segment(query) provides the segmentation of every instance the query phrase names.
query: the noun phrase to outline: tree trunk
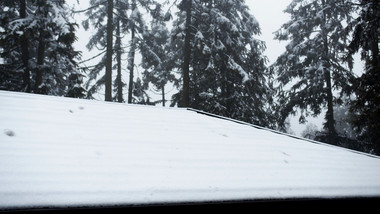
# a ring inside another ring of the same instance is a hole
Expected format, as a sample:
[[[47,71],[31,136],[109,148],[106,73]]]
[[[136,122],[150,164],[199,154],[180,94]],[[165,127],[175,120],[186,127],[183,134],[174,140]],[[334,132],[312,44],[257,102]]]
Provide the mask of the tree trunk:
[[[44,62],[45,44],[44,37],[44,30],[40,30],[40,35],[38,48],[37,63],[36,81],[35,86],[35,93],[42,93],[40,86],[42,85],[43,71],[42,67]]]
[[[333,100],[332,90],[331,77],[330,70],[328,69],[326,69],[325,74],[325,78],[327,89],[327,112],[325,117],[326,121],[325,128],[327,129],[328,133],[330,139],[334,137],[337,133],[336,134],[335,123],[334,114],[333,105],[334,107]],[[334,142],[330,142],[328,143],[332,143]]]
[[[116,36],[117,36],[116,40],[117,56],[117,101],[121,103],[124,101],[123,98],[123,87],[121,73],[121,44],[120,25],[120,18],[118,18],[117,23]]]
[[[332,90],[331,75],[331,67],[328,55],[329,55],[328,30],[324,28],[325,27],[327,23],[323,23],[323,25],[321,29],[321,33],[323,37],[323,48],[324,48],[322,57],[324,70],[325,79],[327,90],[326,88],[327,96],[327,112],[325,117],[326,121],[325,125],[324,123],[324,128],[327,129],[328,135],[328,140],[330,144],[335,144],[335,142],[333,142],[335,136],[337,135],[335,127],[334,112],[333,107],[334,107]],[[322,4],[324,8],[327,6],[325,0],[322,0]],[[327,20],[326,13],[324,13],[324,20]]]
[[[183,98],[181,107],[189,107],[190,101],[190,91],[190,86],[189,88],[190,80],[189,73],[191,50],[190,44],[191,24],[191,14],[192,0],[184,0],[186,4],[186,14],[185,35],[184,53],[183,72]]]
[[[22,36],[21,46],[22,56],[22,60],[24,69],[23,80],[23,88],[25,92],[31,92],[30,73],[30,69],[28,61],[29,61],[29,51],[28,47],[29,47],[28,37],[26,34],[26,33],[24,29],[24,33]],[[20,17],[23,19],[27,18],[26,17],[26,0],[21,0],[20,9]]]
[[[39,30],[38,48],[37,53],[37,65],[36,76],[35,89],[34,93],[44,93],[40,87],[42,85],[43,73],[43,69],[42,67],[44,63],[45,53],[45,28],[44,23],[42,23]],[[42,0],[38,1],[39,9],[37,10],[42,13],[43,17],[46,17],[45,6],[45,1]]]
[[[161,87],[162,93],[162,106],[165,107],[166,100],[165,97],[165,86],[163,83]]]
[[[130,73],[129,78],[128,96],[128,103],[132,103],[133,88],[134,86],[133,87],[134,80],[133,82],[134,76],[134,67],[135,49],[135,28],[133,25],[132,29],[131,38],[131,50],[128,63],[130,65],[128,65]]]
[[[107,41],[106,60],[106,64],[105,83],[105,101],[112,101],[112,67],[113,37],[113,0],[108,0],[107,21]]]
[[[134,70],[134,66],[135,50],[136,46],[135,35],[135,24],[133,19],[132,21],[131,38],[131,48],[129,57],[128,61],[128,65],[130,73],[129,79],[128,98],[128,103],[132,103],[133,88]],[[134,0],[132,3],[132,13],[136,8],[136,1]]]

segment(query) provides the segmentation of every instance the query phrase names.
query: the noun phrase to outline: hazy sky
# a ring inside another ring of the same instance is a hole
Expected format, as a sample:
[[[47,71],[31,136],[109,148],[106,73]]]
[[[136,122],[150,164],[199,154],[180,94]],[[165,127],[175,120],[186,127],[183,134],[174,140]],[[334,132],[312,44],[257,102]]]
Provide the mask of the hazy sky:
[[[262,31],[262,35],[259,37],[266,42],[267,48],[265,54],[269,59],[272,64],[283,51],[284,53],[286,43],[281,41],[281,44],[278,40],[274,40],[274,32],[278,30],[284,23],[290,19],[290,15],[283,13],[283,10],[289,5],[292,0],[246,0],[246,4],[250,7],[252,13],[258,21]]]

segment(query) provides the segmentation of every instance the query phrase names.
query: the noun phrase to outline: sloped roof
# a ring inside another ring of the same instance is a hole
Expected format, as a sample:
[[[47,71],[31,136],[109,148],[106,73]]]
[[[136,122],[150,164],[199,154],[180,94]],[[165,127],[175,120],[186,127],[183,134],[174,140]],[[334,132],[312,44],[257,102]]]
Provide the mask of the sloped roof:
[[[113,103],[0,91],[0,208],[27,207],[62,207],[104,205],[120,205],[237,200],[303,198],[370,197],[380,197],[380,157],[370,155],[320,143],[299,139],[240,122],[211,116],[187,109],[154,107]]]

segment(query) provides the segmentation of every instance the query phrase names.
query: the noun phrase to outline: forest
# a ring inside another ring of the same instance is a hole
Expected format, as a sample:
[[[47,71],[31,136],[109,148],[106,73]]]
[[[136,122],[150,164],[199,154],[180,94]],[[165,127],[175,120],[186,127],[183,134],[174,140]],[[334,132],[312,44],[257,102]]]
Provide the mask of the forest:
[[[290,115],[299,115],[299,123],[305,123],[307,117],[324,116],[323,130],[316,130],[312,126],[302,134],[307,138],[380,156],[380,57],[379,53],[380,31],[380,0],[294,0],[283,10],[291,17],[273,34],[276,40],[286,42],[286,50],[270,65],[264,53],[267,44],[256,37],[261,34],[261,26],[243,0],[90,0],[88,9],[80,10],[70,7],[65,0],[1,0],[0,5],[0,90],[14,91],[93,100],[95,94],[102,93],[106,102],[114,102],[192,108],[284,132],[288,131]],[[99,53],[94,56],[83,56],[81,51],[75,49],[74,44],[78,38],[77,30],[80,26],[92,32],[86,47]],[[360,77],[353,72],[354,54],[359,54],[364,66]],[[166,85],[171,85],[176,89],[173,97],[167,97]],[[154,100],[148,90],[151,86],[157,90],[160,99]],[[79,13],[87,18],[78,24],[72,16]],[[144,70],[141,76],[136,76],[136,65]],[[97,62],[89,67],[84,63],[91,60]]]

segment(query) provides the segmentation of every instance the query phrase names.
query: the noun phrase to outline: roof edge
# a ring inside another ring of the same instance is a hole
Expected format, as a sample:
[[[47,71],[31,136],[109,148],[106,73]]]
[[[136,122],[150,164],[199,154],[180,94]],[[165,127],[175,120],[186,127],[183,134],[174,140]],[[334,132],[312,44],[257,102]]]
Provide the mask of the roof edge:
[[[249,126],[254,128],[263,130],[289,137],[309,142],[316,144],[327,146],[340,149],[359,154],[367,156],[378,159],[380,159],[380,156],[351,149],[334,145],[322,142],[309,139],[294,135],[282,132],[264,127],[263,127],[246,122],[230,118],[223,116],[218,115],[200,110],[192,108],[184,108],[187,110],[191,111],[204,115],[216,118],[233,122],[240,124]]]
[[[30,213],[51,212],[56,212],[60,213],[64,212],[69,213],[92,213],[95,211],[107,212],[112,211],[119,211],[124,213],[127,210],[135,210],[139,209],[143,210],[152,209],[152,211],[156,211],[157,209],[170,210],[181,210],[185,209],[188,211],[204,210],[204,208],[212,208],[213,211],[218,210],[224,211],[229,210],[233,211],[240,210],[244,211],[248,208],[265,208],[265,211],[276,209],[283,210],[283,208],[288,208],[293,210],[295,206],[299,209],[299,205],[304,205],[310,208],[311,207],[318,208],[319,207],[325,211],[326,206],[331,207],[343,208],[352,211],[352,208],[358,208],[362,211],[366,210],[371,211],[378,206],[380,199],[379,195],[374,197],[343,197],[321,198],[297,198],[275,199],[259,199],[210,201],[188,202],[160,203],[125,204],[105,205],[85,206],[87,205],[79,206],[46,206],[24,207],[5,209],[0,208],[0,212],[22,213],[26,212]]]

